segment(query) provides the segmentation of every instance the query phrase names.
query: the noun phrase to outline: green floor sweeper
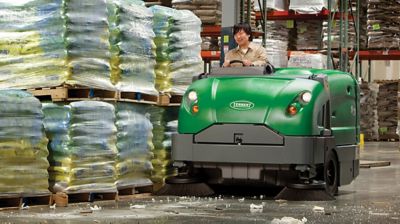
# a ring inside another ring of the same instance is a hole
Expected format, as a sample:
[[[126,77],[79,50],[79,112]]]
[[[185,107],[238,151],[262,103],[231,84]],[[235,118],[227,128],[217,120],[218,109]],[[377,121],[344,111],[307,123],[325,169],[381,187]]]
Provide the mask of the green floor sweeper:
[[[358,148],[359,124],[359,89],[357,81],[351,74],[334,70],[291,68],[274,69],[271,65],[264,67],[239,67],[217,68],[210,73],[197,76],[184,95],[179,113],[178,126],[178,133],[172,136],[172,159],[180,174],[165,181],[171,190],[166,194],[185,195],[177,186],[198,184],[215,185],[232,185],[237,183],[280,186],[297,190],[291,195],[294,200],[299,190],[321,189],[330,197],[338,193],[338,187],[351,183],[359,174],[359,152]],[[212,193],[212,191],[203,191],[196,195],[205,195]]]

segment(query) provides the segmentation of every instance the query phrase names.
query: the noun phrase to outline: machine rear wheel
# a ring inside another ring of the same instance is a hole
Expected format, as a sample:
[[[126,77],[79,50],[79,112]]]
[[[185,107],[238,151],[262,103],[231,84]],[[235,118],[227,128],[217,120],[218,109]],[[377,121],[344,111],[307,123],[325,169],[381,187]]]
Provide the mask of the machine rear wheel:
[[[339,169],[338,160],[333,150],[329,150],[327,153],[325,160],[324,169],[324,179],[326,183],[326,190],[329,194],[333,195],[337,195],[338,193],[339,175],[338,171]]]

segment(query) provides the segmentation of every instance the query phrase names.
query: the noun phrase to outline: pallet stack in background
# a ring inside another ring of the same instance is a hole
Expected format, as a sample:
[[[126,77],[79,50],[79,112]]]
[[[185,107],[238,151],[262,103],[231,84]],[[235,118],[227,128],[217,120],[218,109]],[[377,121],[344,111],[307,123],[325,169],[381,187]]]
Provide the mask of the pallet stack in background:
[[[27,92],[14,90],[0,91],[2,121],[0,125],[0,145],[3,149],[1,157],[4,162],[0,193],[16,193],[17,197],[28,194],[50,194],[49,189],[53,192],[64,192],[70,194],[111,192],[115,195],[118,190],[152,185],[150,178],[153,174],[161,181],[169,174],[173,174],[169,153],[170,147],[170,133],[176,130],[176,122],[171,124],[163,120],[157,124],[159,132],[154,132],[150,117],[158,116],[163,108],[157,106],[161,97],[155,87],[156,46],[154,42],[153,13],[141,0],[111,0],[89,1],[63,0],[49,1],[33,0],[26,3],[0,3],[0,13],[4,16],[0,23],[0,89],[17,88],[21,89],[34,88],[50,92],[39,95],[61,102],[43,102],[43,112],[39,100]],[[176,13],[167,18],[167,46],[170,74],[169,92],[182,94],[191,82],[192,74],[201,72],[200,43],[201,22],[193,13],[168,8]],[[135,102],[147,105],[120,103],[124,94],[134,92]],[[53,96],[53,90],[66,90],[65,96]],[[148,101],[140,95],[153,94],[157,97]],[[154,148],[153,137],[162,141]],[[176,112],[168,119],[177,120]],[[69,103],[74,97],[78,102]],[[113,101],[108,103],[94,100]],[[49,141],[48,145],[43,126]]]
[[[400,8],[400,1],[376,0],[368,0],[368,4],[367,19],[368,17],[367,26],[368,48],[373,49],[379,48],[392,49],[400,49],[400,19],[398,15]]]
[[[361,83],[360,120],[360,124],[361,132],[364,136],[365,140],[377,141],[378,140],[399,140],[398,123],[399,118],[398,115],[399,108],[398,107],[398,95],[399,83],[397,79],[392,81],[378,81],[371,83]]]
[[[114,0],[108,4],[108,19],[110,30],[111,56],[111,77],[116,84],[116,88],[121,91],[146,93],[153,95],[158,95],[154,85],[155,81],[156,47],[154,40],[155,34],[153,31],[153,13],[143,5],[137,5],[127,4],[121,0]]]
[[[0,90],[0,156],[1,162],[0,166],[2,171],[0,175],[0,196],[11,195],[21,196],[30,195],[50,194],[48,180],[48,170],[49,164],[47,157],[49,154],[47,147],[48,140],[44,134],[43,123],[43,114],[40,101],[28,93],[16,90]]]
[[[364,135],[364,140],[369,141],[379,140],[378,125],[377,102],[377,84],[364,82],[360,84],[360,132]]]
[[[177,128],[178,108],[168,107],[163,108],[161,107],[151,107],[150,110],[151,117],[150,119],[153,126],[153,143],[154,147],[152,151],[154,156],[152,159],[153,168],[154,168],[151,176],[151,180],[158,186],[164,183],[165,178],[169,176],[173,176],[177,174],[177,170],[172,167],[171,154],[171,135],[177,132]]]
[[[172,7],[179,10],[190,10],[201,20],[202,26],[217,26],[221,25],[222,14],[221,1],[219,0],[177,0],[172,0]],[[209,37],[205,36],[207,37],[202,37],[202,50],[207,51],[215,51],[220,50],[219,42],[218,37]]]
[[[157,90],[163,93],[173,93],[182,95],[190,83],[193,74],[199,74],[203,72],[203,64],[201,56],[201,39],[200,35],[201,27],[201,21],[191,11],[185,10],[177,10],[161,6],[152,6],[151,9],[154,14],[154,30],[156,35],[155,39],[155,43],[157,47],[156,60],[156,86]]]
[[[396,81],[377,81],[378,88],[377,101],[377,111],[379,130],[379,140],[395,139],[399,139],[397,132],[396,134],[398,122],[398,96],[397,98],[398,92],[398,87],[399,83],[396,79]]]
[[[189,10],[193,12],[197,17],[199,17],[203,25],[221,25],[221,17],[222,13],[221,2],[220,0],[172,0],[172,7],[178,10]]]
[[[57,0],[52,2],[34,1],[30,1],[24,4],[20,3],[15,4],[2,2],[0,4],[1,15],[0,26],[0,89],[5,89],[16,88],[20,89],[29,88],[58,86],[66,81],[70,74],[67,65],[67,57],[65,33],[65,21],[63,17],[64,11],[62,0]]]
[[[192,12],[181,10],[175,10],[170,19],[168,34],[168,49],[172,62],[170,74],[172,83],[170,89],[156,89],[155,79],[156,49],[154,42],[155,35],[152,30],[153,24],[153,12],[144,6],[144,2],[139,0],[132,1],[124,0],[103,0],[95,1],[59,0],[51,2],[35,0],[24,3],[1,3],[0,9],[4,19],[0,21],[2,27],[0,31],[0,74],[0,88],[17,88],[22,89],[60,86],[64,84],[107,90],[126,92],[137,92],[156,95],[160,92],[172,92],[181,94],[190,82],[192,74],[202,72],[202,61],[200,55],[200,40],[201,22]],[[21,18],[22,13],[26,18]]]
[[[148,186],[153,184],[151,180],[155,183],[162,183],[167,176],[175,174],[175,170],[172,166],[170,153],[171,141],[171,134],[177,131],[177,108],[171,107],[164,108],[155,106],[139,104],[131,104],[119,102],[115,103],[109,103],[97,101],[81,101],[68,104],[62,103],[43,103],[44,119],[44,124],[49,141],[50,181],[50,189],[54,192],[64,192],[70,194],[91,192],[100,193],[109,192],[142,186]]]

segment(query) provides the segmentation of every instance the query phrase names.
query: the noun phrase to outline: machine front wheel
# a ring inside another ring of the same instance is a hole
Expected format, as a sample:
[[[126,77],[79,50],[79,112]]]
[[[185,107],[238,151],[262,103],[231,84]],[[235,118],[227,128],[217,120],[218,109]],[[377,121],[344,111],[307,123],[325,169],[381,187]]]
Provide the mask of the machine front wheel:
[[[329,150],[326,155],[325,159],[324,170],[324,179],[326,183],[326,190],[329,194],[333,195],[337,195],[338,194],[339,174],[338,169],[339,167],[338,160],[333,150]]]

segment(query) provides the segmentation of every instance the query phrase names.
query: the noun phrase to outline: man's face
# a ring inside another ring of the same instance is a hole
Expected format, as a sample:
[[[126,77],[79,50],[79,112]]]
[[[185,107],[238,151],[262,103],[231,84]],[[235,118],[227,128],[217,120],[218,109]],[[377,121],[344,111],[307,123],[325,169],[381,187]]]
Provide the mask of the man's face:
[[[243,31],[245,30],[241,30],[235,34],[234,37],[235,40],[238,45],[241,46],[248,43],[249,41],[249,39],[250,35],[246,34],[247,33]]]

